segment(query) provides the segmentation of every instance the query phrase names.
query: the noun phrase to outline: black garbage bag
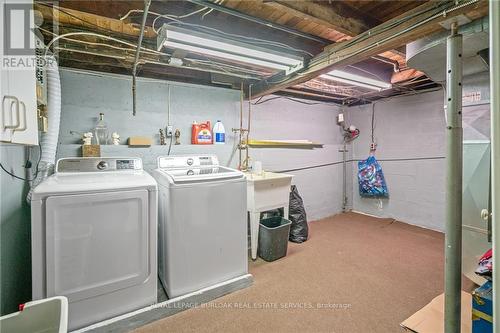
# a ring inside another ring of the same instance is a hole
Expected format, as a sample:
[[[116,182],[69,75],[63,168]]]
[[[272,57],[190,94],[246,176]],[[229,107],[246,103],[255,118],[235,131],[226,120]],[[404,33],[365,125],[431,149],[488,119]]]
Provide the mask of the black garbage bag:
[[[289,204],[289,219],[291,222],[290,232],[289,236],[289,240],[296,243],[301,243],[306,241],[308,237],[308,227],[306,214],[302,199],[295,185],[292,185],[291,188]]]

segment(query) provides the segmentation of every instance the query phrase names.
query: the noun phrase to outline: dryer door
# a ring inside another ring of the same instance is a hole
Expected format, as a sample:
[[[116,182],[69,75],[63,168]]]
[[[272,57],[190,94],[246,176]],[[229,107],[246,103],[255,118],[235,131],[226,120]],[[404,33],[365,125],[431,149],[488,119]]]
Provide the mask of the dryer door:
[[[150,267],[148,253],[149,242],[148,205],[148,190],[133,190],[128,191],[48,197],[46,201],[46,280],[47,296],[64,295],[72,302],[112,292],[116,290],[143,283],[150,276]]]

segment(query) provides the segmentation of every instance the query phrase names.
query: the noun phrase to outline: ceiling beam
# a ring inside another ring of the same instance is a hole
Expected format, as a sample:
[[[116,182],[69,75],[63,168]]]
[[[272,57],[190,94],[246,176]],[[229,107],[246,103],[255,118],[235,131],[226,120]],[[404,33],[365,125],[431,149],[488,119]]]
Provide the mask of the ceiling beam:
[[[324,4],[317,3],[310,1],[265,0],[264,4],[275,8],[306,20],[314,22],[350,36],[355,36],[383,22],[364,17],[359,11],[350,7],[339,1],[334,1]]]
[[[324,4],[320,4],[312,2],[301,1],[271,0],[264,0],[264,4],[304,19],[340,32],[345,35],[341,40],[347,40],[384,22],[369,17],[358,10],[347,5],[339,1],[335,1]],[[378,55],[379,56],[398,62],[399,66],[406,66],[406,60],[404,54],[391,50]]]
[[[290,34],[295,35],[324,44],[328,44],[328,40],[320,38],[320,37],[291,28],[284,25],[279,24],[272,22],[253,16],[246,14],[228,7],[223,6],[215,3],[208,0],[186,0],[192,3],[209,8],[222,12],[226,14],[240,18],[249,21],[275,29],[284,31]]]
[[[309,80],[332,70],[354,64],[372,56],[401,46],[442,29],[438,23],[458,15],[464,14],[470,11],[487,9],[487,0],[478,0],[474,2],[466,1],[460,1],[456,4],[450,1],[444,2],[430,2],[420,6],[382,24],[346,42],[336,43],[326,47],[324,51],[313,58],[303,70],[285,76],[279,74],[265,80],[260,81],[252,87],[252,98],[269,94]]]
[[[138,37],[141,29],[136,25],[129,23],[120,20],[71,9],[54,6],[43,3],[35,3],[34,8],[42,14],[44,21],[48,23],[52,22],[67,26],[72,26],[92,30],[96,29],[120,35],[124,35],[128,37]],[[146,27],[143,35],[147,38],[155,38],[156,34],[151,27]]]

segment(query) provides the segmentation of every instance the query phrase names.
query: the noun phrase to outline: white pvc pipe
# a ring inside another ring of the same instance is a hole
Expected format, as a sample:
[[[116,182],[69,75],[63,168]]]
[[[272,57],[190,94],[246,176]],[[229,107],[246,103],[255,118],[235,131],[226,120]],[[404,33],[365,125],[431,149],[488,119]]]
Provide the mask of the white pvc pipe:
[[[61,89],[59,69],[56,59],[52,56],[48,56],[45,61],[47,73],[47,104],[48,132],[41,135],[40,144],[42,154],[38,168],[38,172],[37,176],[33,181],[27,197],[27,201],[30,202],[33,189],[52,173],[53,174],[56,157],[59,133],[61,112]]]

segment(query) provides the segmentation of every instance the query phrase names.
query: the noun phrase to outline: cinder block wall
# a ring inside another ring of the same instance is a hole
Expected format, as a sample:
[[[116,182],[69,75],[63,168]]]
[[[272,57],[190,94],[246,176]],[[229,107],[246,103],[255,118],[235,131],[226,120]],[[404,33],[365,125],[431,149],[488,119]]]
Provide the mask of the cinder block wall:
[[[27,192],[27,182],[12,177],[1,170],[0,179],[0,284],[0,315],[4,315],[18,310],[18,305],[27,301],[31,300],[31,274],[30,211],[25,199]],[[1,160],[4,167],[18,176],[25,177],[24,166],[27,156],[25,146],[1,144],[0,149]]]
[[[443,108],[443,92],[439,91],[418,95],[382,100],[374,104],[348,108],[352,121],[361,131],[360,137],[352,143],[353,157],[353,210],[383,217],[389,217],[409,223],[440,231],[444,230],[445,148],[445,120]],[[375,111],[374,136],[378,145],[375,156],[382,166],[388,187],[390,199],[360,198],[357,183],[357,161],[368,158],[371,139],[371,115],[374,106]]]
[[[438,91],[423,94],[382,100],[375,103],[375,124],[374,136],[378,145],[376,157],[381,163],[387,183],[390,195],[390,199],[369,199],[360,197],[357,182],[357,160],[366,159],[369,153],[369,147],[371,140],[371,117],[373,108],[372,104],[359,107],[352,107],[347,110],[353,123],[361,129],[361,135],[352,145],[353,161],[351,166],[353,185],[352,190],[353,210],[383,217],[390,217],[408,223],[444,232],[445,216],[445,179],[446,175],[445,154],[445,128],[444,91]],[[464,140],[489,140],[489,77],[487,72],[464,77],[463,125]]]

